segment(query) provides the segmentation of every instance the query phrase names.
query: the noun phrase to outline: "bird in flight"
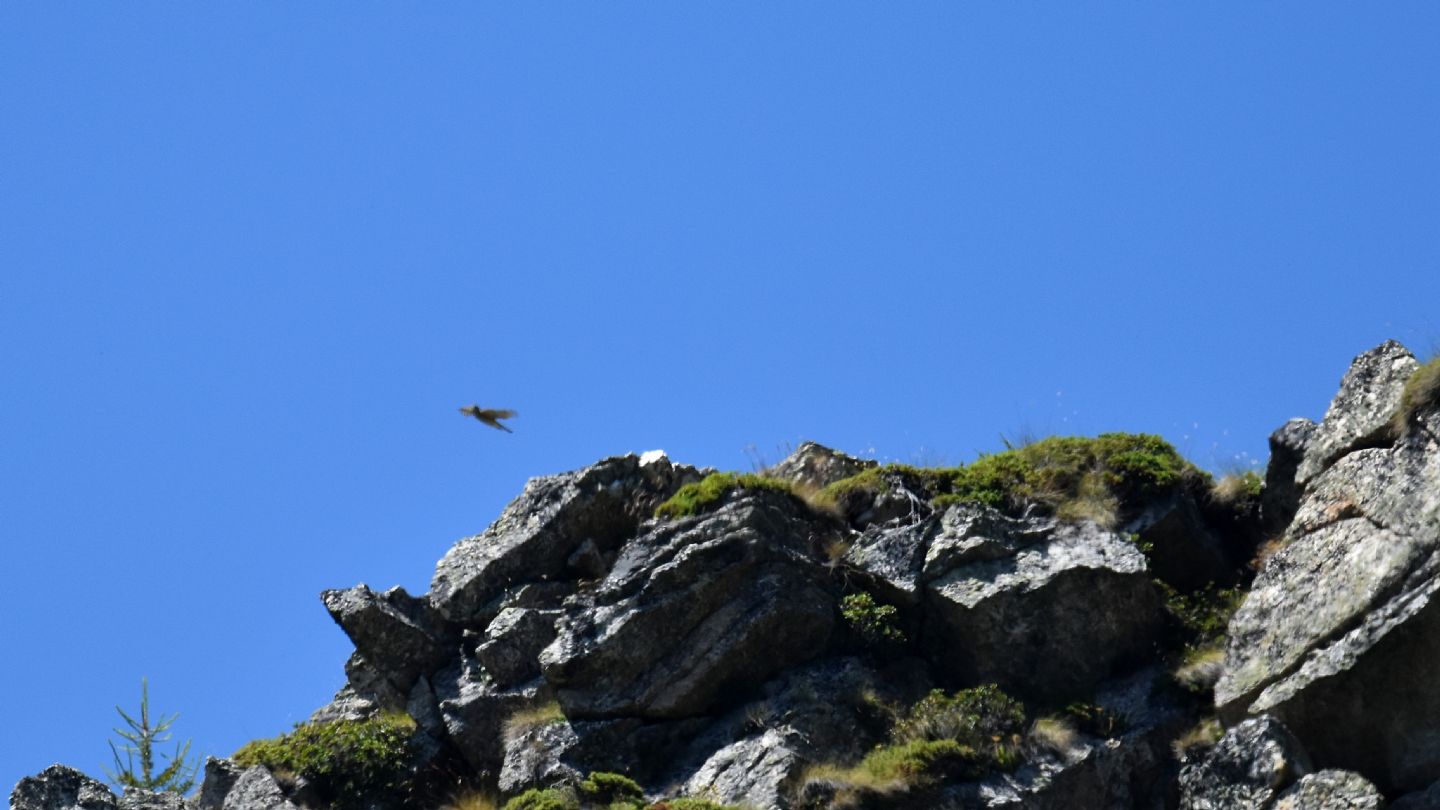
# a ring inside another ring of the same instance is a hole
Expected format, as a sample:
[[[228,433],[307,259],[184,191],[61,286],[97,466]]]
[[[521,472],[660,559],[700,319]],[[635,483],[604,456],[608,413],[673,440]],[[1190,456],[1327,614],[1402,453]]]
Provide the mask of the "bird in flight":
[[[507,409],[483,409],[476,405],[470,405],[459,408],[462,414],[473,417],[485,424],[508,433],[514,432],[510,429],[498,420],[512,418],[518,415],[516,411]]]

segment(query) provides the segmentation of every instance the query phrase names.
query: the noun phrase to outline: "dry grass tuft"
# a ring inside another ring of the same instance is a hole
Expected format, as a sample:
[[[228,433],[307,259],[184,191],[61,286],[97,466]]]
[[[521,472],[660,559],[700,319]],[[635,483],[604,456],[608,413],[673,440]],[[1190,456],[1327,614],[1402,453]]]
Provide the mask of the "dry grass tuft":
[[[1217,718],[1209,717],[1202,720],[1196,725],[1172,742],[1172,752],[1177,760],[1184,762],[1214,746],[1223,735],[1224,731]]]
[[[1255,553],[1248,565],[1251,570],[1259,572],[1263,569],[1268,560],[1288,545],[1284,537],[1275,537],[1262,542],[1257,548]]]
[[[1402,395],[1400,405],[1392,419],[1392,429],[1397,436],[1404,436],[1409,432],[1416,416],[1422,412],[1440,410],[1440,354],[1419,367],[1406,383]]]
[[[1173,673],[1175,680],[1183,686],[1194,691],[1205,691],[1211,689],[1220,677],[1223,671],[1225,652],[1221,646],[1213,646],[1192,651],[1186,655],[1184,661]]]
[[[566,721],[565,717],[558,702],[550,702],[526,709],[522,709],[509,716],[504,725],[504,736],[507,741],[512,741],[539,728]]]
[[[1028,741],[1036,749],[1049,751],[1064,758],[1079,745],[1079,734],[1072,722],[1064,717],[1054,715],[1036,719],[1028,734]]]
[[[1229,473],[1223,476],[1211,486],[1210,497],[1212,501],[1224,506],[1233,506],[1243,501],[1258,498],[1264,487],[1264,478],[1255,470],[1247,470],[1242,472]]]
[[[1095,470],[1082,475],[1078,483],[1074,496],[1060,501],[1056,507],[1056,514],[1061,520],[1068,521],[1089,520],[1107,529],[1113,529],[1118,522],[1119,502],[1106,483],[1103,472]]]

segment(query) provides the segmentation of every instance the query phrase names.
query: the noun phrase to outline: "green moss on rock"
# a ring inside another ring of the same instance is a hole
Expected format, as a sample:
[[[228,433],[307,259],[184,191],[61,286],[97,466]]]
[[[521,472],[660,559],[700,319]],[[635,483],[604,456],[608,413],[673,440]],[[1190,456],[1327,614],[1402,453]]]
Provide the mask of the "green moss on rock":
[[[289,772],[309,780],[339,810],[371,806],[377,799],[402,800],[411,792],[415,753],[413,742],[417,724],[407,715],[395,712],[363,720],[343,720],[298,725],[292,732],[275,738],[256,740],[246,744],[231,757],[241,767],[264,766],[274,772]]]
[[[791,485],[784,481],[753,474],[741,474],[721,472],[711,474],[699,482],[683,486],[669,499],[658,507],[655,512],[656,518],[675,519],[704,513],[719,507],[730,493],[736,490],[763,491],[774,491],[793,494]]]

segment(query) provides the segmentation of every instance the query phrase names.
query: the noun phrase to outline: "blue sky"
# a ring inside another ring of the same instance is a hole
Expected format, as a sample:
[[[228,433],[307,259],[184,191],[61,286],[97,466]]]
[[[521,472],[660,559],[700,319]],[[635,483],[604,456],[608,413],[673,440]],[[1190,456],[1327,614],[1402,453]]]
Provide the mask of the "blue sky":
[[[1000,448],[1000,435],[1156,431],[1210,469],[1263,462],[1268,433],[1292,415],[1320,417],[1351,357],[1390,336],[1425,354],[1440,341],[1440,5],[1152,3],[108,4],[0,3],[0,570],[8,594],[0,618],[0,692],[11,698],[0,748],[0,790],[58,760],[100,774],[117,704],[134,707],[141,677],[198,752],[222,754],[302,720],[341,686],[348,643],[322,609],[318,591],[362,582],[425,591],[435,562],[457,538],[481,531],[528,479],[616,454],[664,447],[676,460],[742,470],[806,438],[886,460],[957,463]],[[463,419],[455,409],[470,402],[521,411],[509,436]]]

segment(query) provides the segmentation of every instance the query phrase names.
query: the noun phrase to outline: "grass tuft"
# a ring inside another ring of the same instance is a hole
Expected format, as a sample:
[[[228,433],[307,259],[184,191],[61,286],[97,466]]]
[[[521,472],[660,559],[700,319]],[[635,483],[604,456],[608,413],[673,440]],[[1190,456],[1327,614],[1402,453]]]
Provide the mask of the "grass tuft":
[[[504,725],[504,736],[506,740],[514,740],[536,729],[553,724],[564,722],[566,719],[558,702],[552,701],[530,708],[519,710],[509,716]]]
[[[700,482],[684,485],[669,499],[656,509],[655,517],[666,519],[676,519],[701,514],[718,508],[729,494],[736,490],[763,491],[776,491],[794,495],[793,487],[785,481],[754,474],[742,474],[719,472],[709,475]]]
[[[375,798],[406,799],[411,791],[415,756],[413,738],[417,728],[414,719],[402,712],[383,714],[363,720],[342,720],[297,725],[292,732],[275,738],[251,741],[236,751],[232,758],[241,767],[265,766],[273,772],[287,772],[309,780],[339,810],[366,807]]]
[[[1440,354],[1417,369],[1407,381],[1402,393],[1401,402],[1392,420],[1392,428],[1397,435],[1405,435],[1420,413],[1440,410]]]

